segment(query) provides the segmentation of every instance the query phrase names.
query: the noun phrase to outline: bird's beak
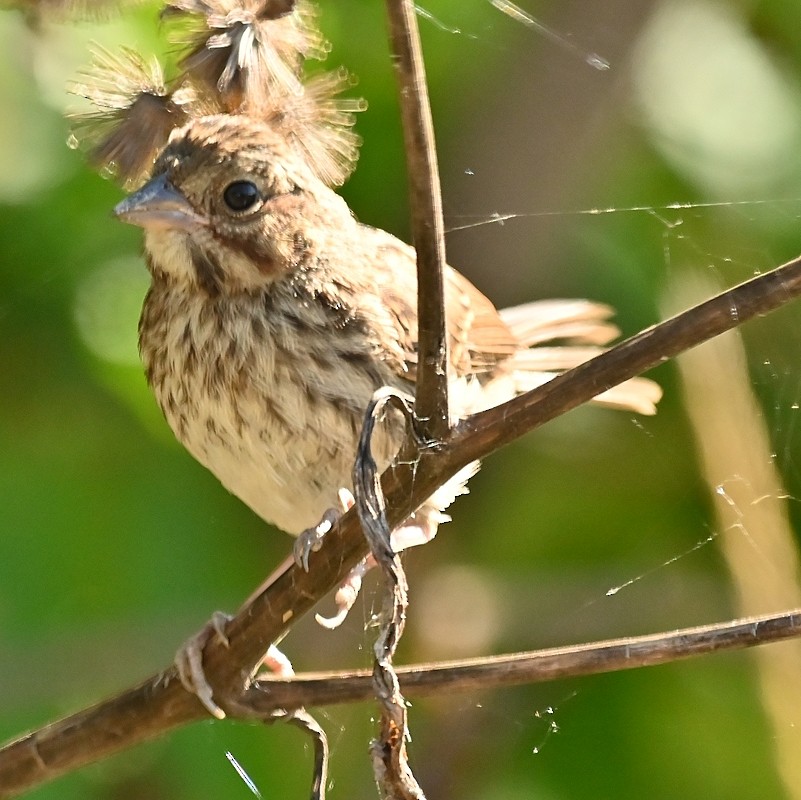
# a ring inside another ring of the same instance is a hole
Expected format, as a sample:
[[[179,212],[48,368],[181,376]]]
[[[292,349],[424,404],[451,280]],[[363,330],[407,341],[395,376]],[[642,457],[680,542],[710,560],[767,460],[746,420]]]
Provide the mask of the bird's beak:
[[[148,182],[138,190],[116,205],[113,212],[121,221],[147,228],[170,228],[191,231],[208,224],[205,218],[196,213],[185,196],[168,181],[166,175],[161,174]]]

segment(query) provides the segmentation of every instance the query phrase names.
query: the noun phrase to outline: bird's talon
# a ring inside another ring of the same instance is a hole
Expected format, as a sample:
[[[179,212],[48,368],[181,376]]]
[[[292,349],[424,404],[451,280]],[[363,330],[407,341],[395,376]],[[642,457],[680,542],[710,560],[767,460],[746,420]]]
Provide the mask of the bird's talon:
[[[343,487],[338,490],[338,498],[342,512],[345,513],[355,505],[355,498],[351,491]]]
[[[285,679],[294,677],[295,673],[291,662],[285,654],[275,645],[271,645],[267,652],[261,661],[257,669],[266,668],[273,677]]]
[[[336,592],[335,601],[337,611],[332,617],[324,617],[319,614],[315,615],[316,622],[323,627],[332,630],[340,626],[357,600],[362,583],[363,576],[375,565],[375,560],[369,555],[354,567]]]
[[[325,511],[321,520],[317,525],[302,532],[298,537],[294,545],[294,555],[295,563],[305,571],[309,572],[309,557],[311,553],[319,551],[322,546],[324,538],[342,514],[337,508],[330,508]]]
[[[217,610],[212,616],[211,620],[196,634],[189,639],[177,652],[175,658],[175,663],[180,681],[185,689],[196,696],[213,717],[220,719],[225,719],[226,715],[222,708],[214,702],[212,689],[206,678],[203,666],[203,652],[213,634],[224,646],[228,647],[229,641],[223,629],[231,617]]]

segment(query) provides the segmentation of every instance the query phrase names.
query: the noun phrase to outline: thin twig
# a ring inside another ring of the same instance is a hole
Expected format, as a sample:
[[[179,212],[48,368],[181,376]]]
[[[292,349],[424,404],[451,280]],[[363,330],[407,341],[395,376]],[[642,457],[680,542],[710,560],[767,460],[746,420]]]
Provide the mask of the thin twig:
[[[314,748],[314,758],[313,777],[310,795],[310,800],[325,800],[328,771],[329,748],[326,734],[314,717],[301,707],[286,718],[287,723],[296,726],[312,737]]]
[[[403,693],[415,698],[452,693],[478,691],[580,677],[658,665],[720,652],[739,650],[798,637],[801,633],[801,608],[772,615],[763,615],[667,632],[519,653],[400,667],[396,668]],[[372,672],[365,670],[348,672],[306,673],[289,680],[270,679],[258,682],[251,687],[247,696],[254,709],[267,711],[277,705],[283,707],[335,705],[369,700],[373,697]]]
[[[408,764],[406,742],[409,737],[406,705],[393,664],[394,655],[403,633],[408,605],[408,584],[399,556],[393,550],[380,479],[371,446],[373,430],[387,406],[394,406],[404,415],[413,437],[415,420],[406,398],[390,387],[384,387],[374,394],[366,412],[353,471],[354,494],[361,524],[373,558],[384,574],[384,599],[378,635],[374,647],[374,661],[372,675],[373,688],[381,709],[379,736],[369,744],[374,774],[381,798],[396,800],[424,800],[424,794]]]
[[[424,65],[414,4],[413,0],[386,0],[389,25],[390,47],[399,87],[401,117],[407,161],[413,241],[417,252],[418,300],[418,361],[415,410],[426,438],[438,441],[444,440],[449,427],[447,374],[448,370],[447,334],[444,307],[444,270],[446,262],[441,194],[431,113]]]
[[[483,457],[585,402],[612,387],[756,317],[763,316],[801,295],[801,257],[797,257],[781,266],[753,278],[636,335],[615,346],[606,352],[553,379],[546,384],[496,407],[472,416],[457,427],[449,443],[450,447],[460,452],[455,471],[479,457]]]
[[[801,258],[757,277],[628,340],[613,349],[529,393],[461,423],[447,443],[419,465],[399,463],[381,476],[388,524],[396,527],[463,466],[588,400],[604,390],[634,376],[703,341],[783,305],[801,294]],[[10,796],[207,715],[202,705],[181,686],[173,666],[116,697],[46,727],[0,749],[0,798]],[[355,512],[346,513],[328,534],[320,551],[312,555],[309,573],[290,565],[245,605],[226,627],[229,648],[213,642],[204,651],[204,668],[216,698],[239,698],[250,672],[271,644],[282,636],[329,591],[339,585],[354,565],[368,553]],[[755,635],[762,636],[762,627],[754,627]]]

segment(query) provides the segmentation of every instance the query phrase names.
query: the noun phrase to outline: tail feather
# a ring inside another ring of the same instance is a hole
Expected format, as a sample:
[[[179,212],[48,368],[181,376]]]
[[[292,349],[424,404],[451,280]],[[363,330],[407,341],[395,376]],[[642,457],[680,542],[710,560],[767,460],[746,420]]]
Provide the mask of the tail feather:
[[[586,300],[547,300],[528,303],[500,311],[501,318],[521,344],[527,348],[518,351],[505,363],[510,374],[497,376],[483,388],[488,398],[482,405],[486,409],[546,383],[559,374],[575,367],[604,352],[604,346],[620,334],[618,330],[608,319],[614,312],[610,306]],[[646,415],[653,415],[663,392],[657,384],[647,378],[634,378],[599,394],[592,402],[603,406],[632,411]],[[550,342],[564,342],[550,346],[539,346]]]
[[[614,314],[613,309],[607,305],[586,300],[559,300],[536,301],[500,310],[499,314],[513,335],[523,346],[532,347],[548,341],[566,340],[578,344],[605,345],[619,335],[619,329],[607,320]]]
[[[629,411],[650,416],[656,413],[656,406],[662,395],[661,387],[653,381],[645,378],[637,377],[628,380],[616,386],[611,387],[594,397],[591,402],[606,407]],[[530,391],[546,383],[556,377],[558,373],[514,371],[513,375],[515,395]]]

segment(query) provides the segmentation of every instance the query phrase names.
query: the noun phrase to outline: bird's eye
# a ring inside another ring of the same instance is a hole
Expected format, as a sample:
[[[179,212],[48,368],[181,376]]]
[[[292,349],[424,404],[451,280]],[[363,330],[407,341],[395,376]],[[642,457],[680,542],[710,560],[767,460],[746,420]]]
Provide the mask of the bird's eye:
[[[255,184],[249,181],[237,181],[228,185],[223,193],[223,199],[228,208],[236,212],[243,212],[253,207],[261,198],[259,191]]]

